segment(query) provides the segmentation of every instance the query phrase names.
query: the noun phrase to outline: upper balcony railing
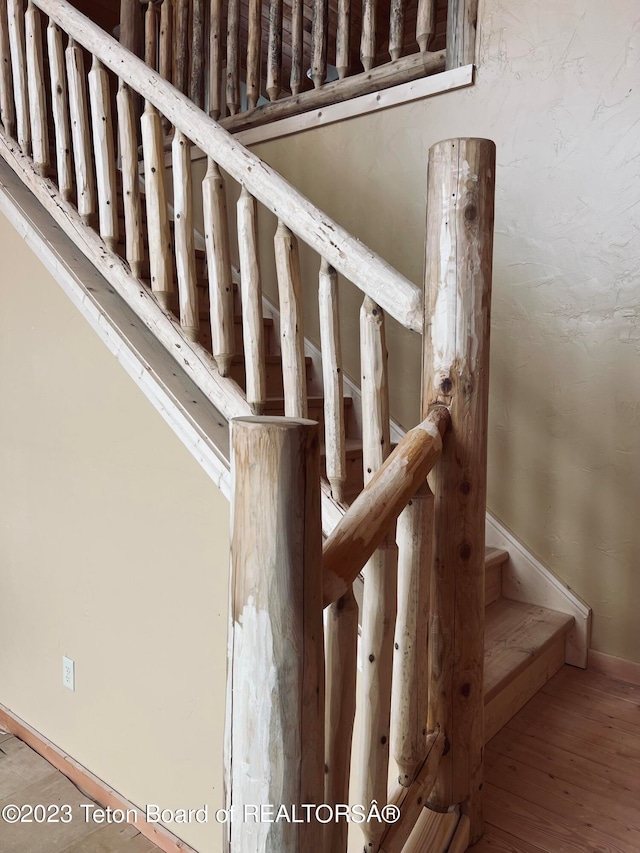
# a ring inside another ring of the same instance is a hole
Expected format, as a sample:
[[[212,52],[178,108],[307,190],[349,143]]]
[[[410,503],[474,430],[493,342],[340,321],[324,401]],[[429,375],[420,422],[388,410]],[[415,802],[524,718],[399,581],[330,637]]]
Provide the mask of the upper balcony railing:
[[[122,43],[142,57],[153,68],[229,130],[238,131],[381,90],[473,62],[477,4],[455,0],[363,0],[362,4],[339,0],[263,0],[124,0],[120,29]],[[134,6],[127,15],[127,4]]]

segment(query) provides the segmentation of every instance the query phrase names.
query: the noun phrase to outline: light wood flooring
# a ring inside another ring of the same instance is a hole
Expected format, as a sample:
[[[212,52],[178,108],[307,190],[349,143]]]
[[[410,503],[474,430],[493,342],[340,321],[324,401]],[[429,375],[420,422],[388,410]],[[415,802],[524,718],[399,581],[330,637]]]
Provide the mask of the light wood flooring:
[[[591,672],[565,666],[488,744],[485,751],[485,835],[470,851],[474,853],[640,853],[640,688]]]
[[[72,805],[73,820],[69,823],[25,823],[8,824],[0,819],[0,853],[154,853],[160,849],[141,835],[134,825],[101,825],[85,822],[80,803],[92,803],[91,799],[81,792],[64,776],[23,742],[0,730],[0,809],[9,804]]]

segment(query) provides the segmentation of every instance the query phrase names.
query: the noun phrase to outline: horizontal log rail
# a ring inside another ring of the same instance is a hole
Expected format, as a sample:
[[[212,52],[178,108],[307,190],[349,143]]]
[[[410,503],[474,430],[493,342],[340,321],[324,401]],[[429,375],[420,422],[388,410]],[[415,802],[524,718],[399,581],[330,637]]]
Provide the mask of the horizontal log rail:
[[[445,406],[435,406],[422,423],[408,432],[369,483],[352,504],[325,543],[323,551],[323,599],[325,607],[338,599],[348,590],[369,558],[384,540],[395,520],[424,481],[441,454],[442,438],[448,427],[450,414]]]
[[[276,102],[261,105],[247,111],[221,119],[220,123],[226,129],[234,133],[264,125],[268,123],[335,104],[435,74],[445,70],[446,50],[421,54],[414,54],[365,72],[327,84],[320,88],[283,98]]]
[[[64,0],[37,0],[34,4],[53,19],[71,38],[84,47],[165,117],[223,169],[243,186],[309,246],[327,260],[329,264],[370,297],[406,328],[422,332],[422,291],[315,206],[274,170],[238,142],[223,128],[156,72],[124,48],[103,30]]]

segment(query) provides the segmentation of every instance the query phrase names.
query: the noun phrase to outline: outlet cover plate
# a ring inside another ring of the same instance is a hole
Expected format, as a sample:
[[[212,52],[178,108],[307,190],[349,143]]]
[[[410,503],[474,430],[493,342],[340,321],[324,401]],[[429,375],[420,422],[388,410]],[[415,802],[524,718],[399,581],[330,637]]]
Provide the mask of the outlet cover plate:
[[[74,692],[75,690],[75,664],[73,660],[63,655],[63,686]]]

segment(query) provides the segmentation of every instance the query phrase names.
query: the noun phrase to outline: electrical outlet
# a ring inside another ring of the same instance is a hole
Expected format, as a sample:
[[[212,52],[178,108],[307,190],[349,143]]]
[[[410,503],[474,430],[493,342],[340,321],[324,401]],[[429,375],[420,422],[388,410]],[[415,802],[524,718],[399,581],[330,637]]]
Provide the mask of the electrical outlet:
[[[75,690],[75,664],[73,660],[63,655],[63,686],[74,692]]]

